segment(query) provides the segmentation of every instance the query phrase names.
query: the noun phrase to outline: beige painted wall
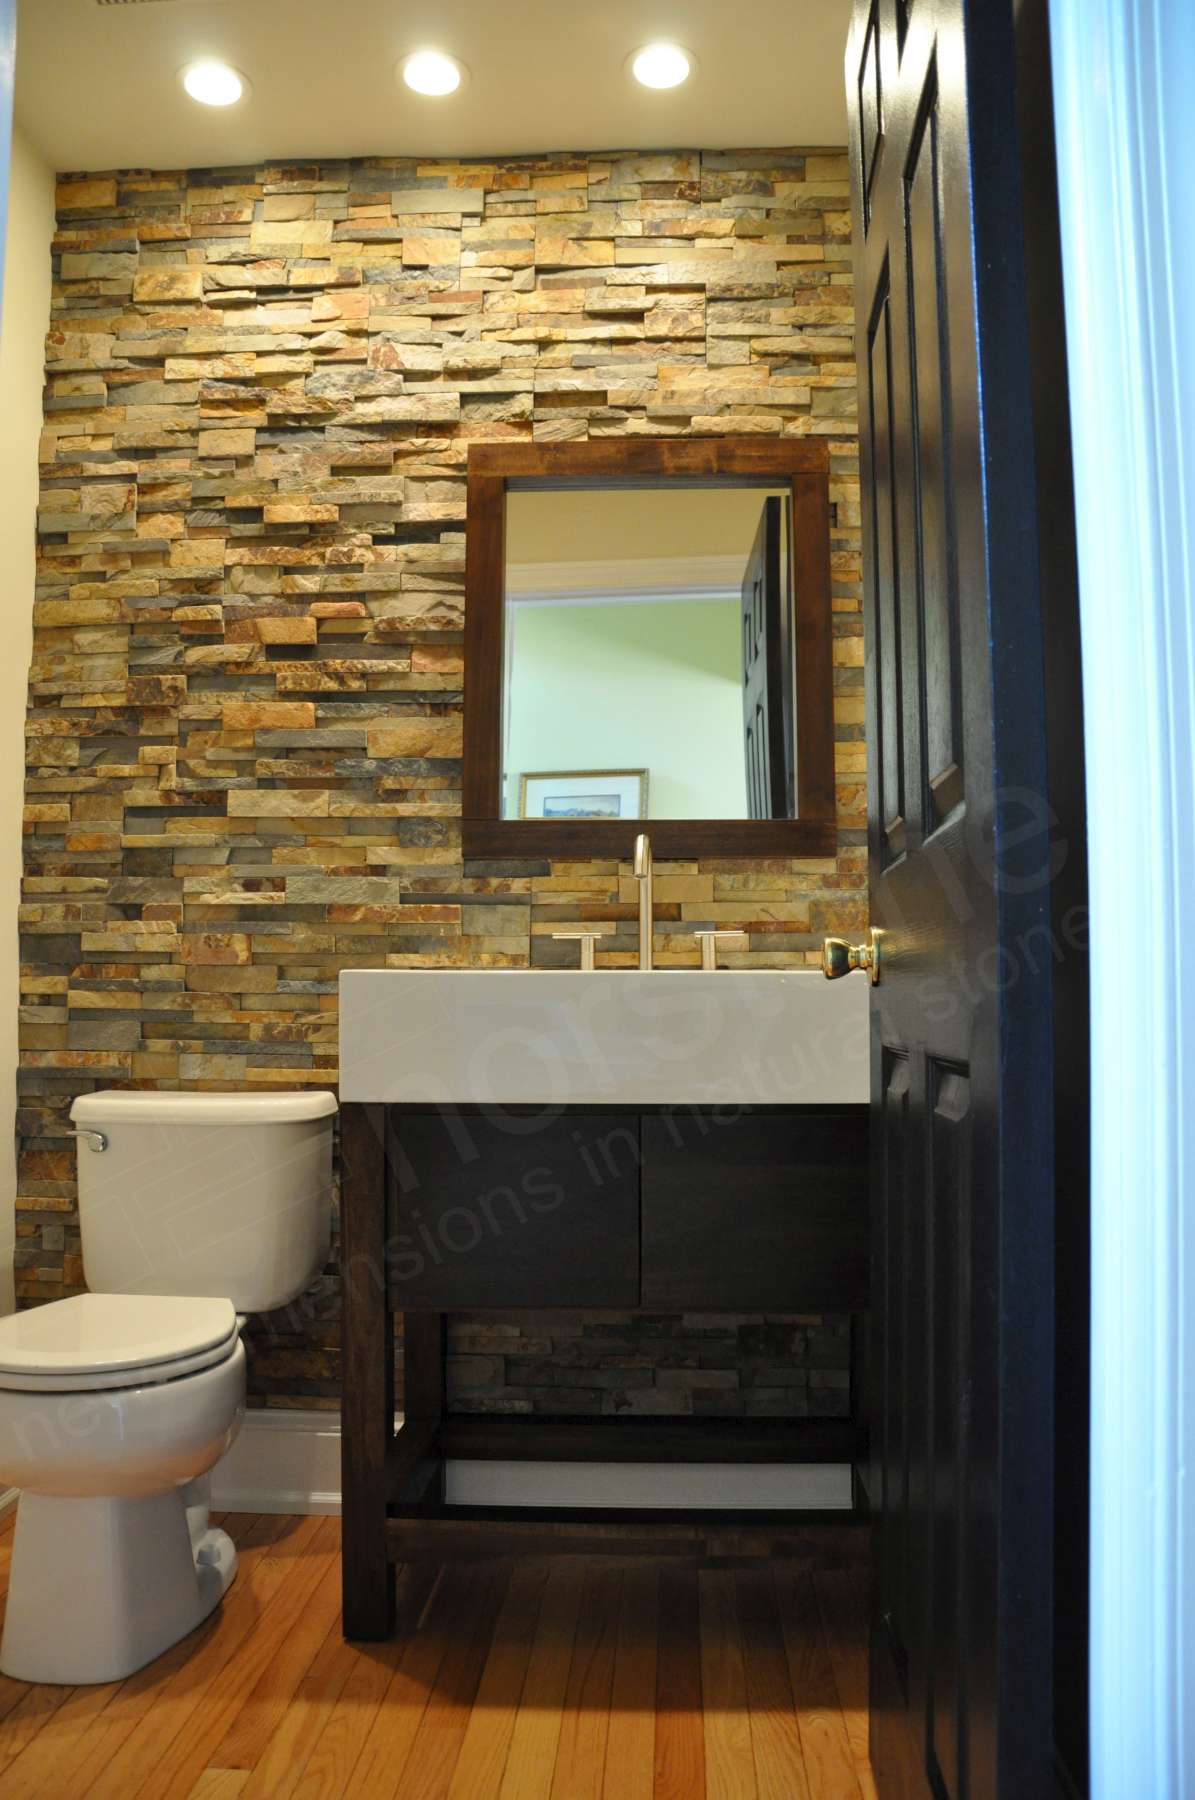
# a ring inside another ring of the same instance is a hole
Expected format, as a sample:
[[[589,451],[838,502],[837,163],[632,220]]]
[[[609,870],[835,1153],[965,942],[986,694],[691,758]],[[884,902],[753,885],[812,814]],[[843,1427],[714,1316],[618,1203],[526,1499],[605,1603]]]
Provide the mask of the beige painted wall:
[[[13,138],[0,343],[0,1311],[12,1310],[16,1175],[15,1126],[19,969],[17,925],[20,886],[24,748],[23,725],[32,636],[39,437],[42,421],[44,342],[49,319],[51,283],[50,242],[54,231],[55,176],[18,128]]]
[[[512,610],[514,637],[509,691],[505,778],[507,816],[518,817],[521,775],[534,771],[583,771],[645,768],[648,773],[648,819],[748,817],[741,677],[741,602],[737,596],[728,600],[686,600],[556,605],[534,601]],[[600,776],[592,787],[602,792]]]

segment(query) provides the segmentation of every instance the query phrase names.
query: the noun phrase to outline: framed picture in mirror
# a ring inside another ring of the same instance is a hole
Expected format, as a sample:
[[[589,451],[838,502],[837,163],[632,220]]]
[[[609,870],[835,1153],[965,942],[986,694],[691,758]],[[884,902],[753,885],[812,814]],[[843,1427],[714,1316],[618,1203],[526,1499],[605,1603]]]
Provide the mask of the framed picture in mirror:
[[[530,772],[519,775],[519,817],[545,820],[586,819],[616,820],[647,818],[648,771],[644,768],[563,772]]]
[[[828,451],[821,440],[753,437],[748,439],[604,439],[581,443],[471,445],[468,466],[463,843],[466,856],[625,856],[644,827],[660,855],[829,855],[835,848],[832,641]]]

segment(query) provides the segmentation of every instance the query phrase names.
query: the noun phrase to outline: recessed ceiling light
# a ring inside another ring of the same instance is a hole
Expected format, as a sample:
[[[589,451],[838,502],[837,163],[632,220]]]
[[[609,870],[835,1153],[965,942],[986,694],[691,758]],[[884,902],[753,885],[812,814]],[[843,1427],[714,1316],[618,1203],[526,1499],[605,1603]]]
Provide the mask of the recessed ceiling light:
[[[222,62],[208,59],[191,64],[182,71],[181,78],[184,89],[194,100],[208,106],[223,107],[235,104],[248,92],[249,85],[246,79],[230,66]]]
[[[670,89],[684,82],[692,72],[693,58],[676,44],[657,42],[645,46],[633,55],[630,64],[632,74],[641,84],[654,89]]]
[[[465,72],[463,66],[455,58],[436,50],[422,50],[407,57],[401,65],[402,80],[414,91],[425,96],[442,97],[452,93],[461,85]]]

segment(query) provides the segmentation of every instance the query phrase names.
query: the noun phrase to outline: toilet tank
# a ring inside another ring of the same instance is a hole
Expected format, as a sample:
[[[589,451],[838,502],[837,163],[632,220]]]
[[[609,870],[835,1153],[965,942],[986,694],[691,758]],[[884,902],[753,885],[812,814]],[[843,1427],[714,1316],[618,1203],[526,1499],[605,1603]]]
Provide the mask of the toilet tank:
[[[323,1267],[330,1244],[332,1204],[332,1126],[337,1104],[331,1092],[219,1094],[105,1090],[76,1098],[70,1113],[76,1129],[101,1134],[105,1144],[80,1135],[76,1144],[80,1223],[85,1278],[92,1292],[228,1297],[239,1312],[265,1311],[288,1304],[311,1284]]]

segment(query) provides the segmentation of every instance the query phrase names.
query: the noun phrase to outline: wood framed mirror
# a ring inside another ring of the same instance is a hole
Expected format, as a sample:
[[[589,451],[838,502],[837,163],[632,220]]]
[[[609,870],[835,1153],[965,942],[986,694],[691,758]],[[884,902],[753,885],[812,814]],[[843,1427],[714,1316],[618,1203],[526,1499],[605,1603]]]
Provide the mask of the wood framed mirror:
[[[819,440],[760,437],[747,439],[602,439],[579,443],[488,443],[469,446],[464,709],[463,847],[466,857],[626,858],[639,831],[649,832],[657,856],[830,856],[836,845],[828,450]]]

